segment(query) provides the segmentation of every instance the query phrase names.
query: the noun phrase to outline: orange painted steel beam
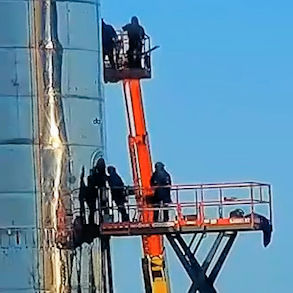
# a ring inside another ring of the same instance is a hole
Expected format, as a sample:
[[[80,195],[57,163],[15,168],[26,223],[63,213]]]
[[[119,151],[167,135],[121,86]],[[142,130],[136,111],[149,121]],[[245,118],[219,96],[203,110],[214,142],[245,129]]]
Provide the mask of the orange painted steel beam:
[[[145,209],[143,208],[151,205],[151,200],[153,196],[153,192],[150,185],[150,181],[152,174],[152,164],[148,136],[147,132],[140,84],[140,79],[127,79],[123,81],[123,87],[125,98],[128,122],[129,132],[128,142],[132,168],[134,184],[136,187],[136,197],[137,203],[142,212],[142,223],[153,223],[153,210]],[[144,256],[147,261],[147,269],[143,269],[145,282],[146,291],[154,293],[169,293],[169,287],[167,277],[167,275],[165,271],[163,237],[160,235],[150,235],[146,236],[142,236],[142,240]]]
[[[139,187],[137,190],[137,196],[138,202],[141,207],[146,206],[153,194],[150,184],[150,181],[152,173],[152,164],[147,132],[146,127],[143,104],[140,85],[140,81],[136,79],[132,79],[130,80],[124,80],[123,84],[125,96],[129,128],[129,145],[134,184],[135,186]],[[144,237],[143,242],[144,253],[151,256],[163,255],[163,245],[162,236],[155,235]],[[143,211],[142,220],[145,224],[153,221],[153,211]]]

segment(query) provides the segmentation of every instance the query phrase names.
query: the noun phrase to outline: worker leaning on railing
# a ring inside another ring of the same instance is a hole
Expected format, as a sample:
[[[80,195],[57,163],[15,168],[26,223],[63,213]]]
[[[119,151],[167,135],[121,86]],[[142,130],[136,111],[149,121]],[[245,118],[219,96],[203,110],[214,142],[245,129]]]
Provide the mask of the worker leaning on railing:
[[[141,68],[141,58],[142,54],[143,42],[145,36],[145,32],[143,27],[139,24],[138,18],[135,16],[133,16],[130,23],[122,27],[123,31],[125,31],[128,33],[129,43],[128,57],[129,65],[130,68]]]

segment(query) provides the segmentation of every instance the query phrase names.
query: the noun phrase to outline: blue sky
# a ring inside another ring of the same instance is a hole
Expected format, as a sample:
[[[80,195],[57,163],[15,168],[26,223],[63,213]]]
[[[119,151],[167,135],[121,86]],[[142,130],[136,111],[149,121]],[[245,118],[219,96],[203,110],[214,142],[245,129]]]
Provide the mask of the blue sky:
[[[293,1],[211,0],[176,1],[170,0],[126,1],[108,0],[102,2],[102,17],[117,28],[128,22],[131,16],[137,15],[148,34],[152,36],[153,44],[162,46],[153,55],[153,79],[142,82],[147,120],[153,159],[164,161],[175,183],[186,183],[255,180],[273,184],[274,206],[274,232],[272,244],[264,250],[260,232],[240,235],[216,283],[219,292],[232,293],[271,293],[292,291],[292,251],[293,237],[288,224],[293,206],[291,191],[293,138],[292,134],[293,118],[292,84],[293,72]],[[121,84],[109,85],[105,86],[107,125],[108,161],[116,166],[127,183],[131,183],[126,137],[127,129]],[[132,292],[143,292],[140,262],[141,252],[140,239],[114,239],[113,244],[115,285],[117,293]],[[172,251],[168,248],[167,253],[173,293],[185,292],[190,283]]]

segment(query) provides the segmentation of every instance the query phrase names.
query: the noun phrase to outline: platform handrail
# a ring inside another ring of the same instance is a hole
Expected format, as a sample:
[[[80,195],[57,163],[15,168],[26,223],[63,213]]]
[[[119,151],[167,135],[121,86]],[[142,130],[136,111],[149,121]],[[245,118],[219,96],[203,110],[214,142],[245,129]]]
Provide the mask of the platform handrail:
[[[137,198],[135,194],[140,194],[143,190],[136,186],[128,186],[122,187],[126,196],[126,201],[124,205],[127,213],[132,215],[132,219],[138,223],[140,220],[140,215],[145,211],[159,211],[159,213],[167,210],[171,213],[172,219],[178,222],[185,222],[188,217],[194,216],[198,225],[204,225],[205,221],[209,219],[227,219],[234,207],[239,209],[240,206],[245,212],[246,218],[251,214],[251,226],[254,226],[254,214],[261,210],[260,214],[264,213],[271,223],[272,221],[272,205],[271,186],[266,183],[261,183],[252,181],[252,182],[207,183],[191,184],[177,184],[147,188],[151,190],[150,194],[154,194],[156,189],[168,188],[171,194],[172,202],[167,204],[154,204],[152,201],[152,196],[148,197],[151,200],[142,201]],[[119,221],[119,207],[111,200],[111,190],[116,188],[121,190],[121,186],[117,187],[105,188],[108,195],[109,203],[107,207],[96,207],[100,216],[106,210],[110,211],[112,221]],[[79,188],[72,191],[73,198],[77,199]]]

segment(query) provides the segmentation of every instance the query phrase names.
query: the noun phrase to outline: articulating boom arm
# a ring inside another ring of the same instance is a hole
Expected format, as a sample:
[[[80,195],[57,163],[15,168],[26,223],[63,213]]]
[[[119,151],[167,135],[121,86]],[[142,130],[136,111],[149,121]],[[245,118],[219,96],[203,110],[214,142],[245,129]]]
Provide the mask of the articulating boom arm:
[[[152,173],[152,165],[144,114],[142,97],[141,94],[140,81],[137,79],[127,79],[123,81],[123,86],[126,104],[127,116],[129,127],[129,149],[133,175],[134,185],[137,187],[136,194],[137,203],[140,207],[142,212],[142,222],[149,223],[153,221],[153,211],[143,209],[150,203],[153,195],[150,184],[150,181]],[[142,236],[143,244],[144,257],[142,261],[145,284],[146,293],[166,293],[170,291],[168,284],[167,275],[165,271],[163,237],[159,235],[152,235],[150,236]]]

